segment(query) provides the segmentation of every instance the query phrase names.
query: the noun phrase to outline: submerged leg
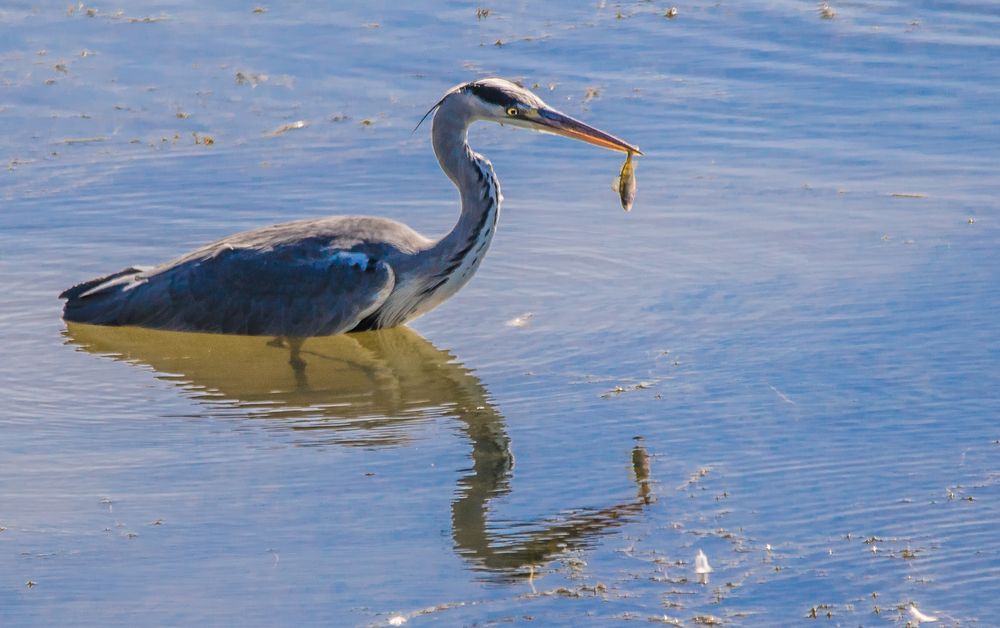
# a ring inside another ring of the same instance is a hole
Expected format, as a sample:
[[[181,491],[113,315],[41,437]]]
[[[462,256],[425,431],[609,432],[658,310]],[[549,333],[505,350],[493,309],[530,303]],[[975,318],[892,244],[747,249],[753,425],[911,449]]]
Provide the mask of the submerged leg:
[[[290,350],[289,364],[297,371],[305,368],[306,363],[301,357],[301,348],[305,340],[303,337],[286,337],[287,345]]]
[[[278,336],[265,343],[269,346],[279,348],[288,348],[290,354],[289,359],[289,363],[293,368],[297,372],[301,371],[307,364],[301,357],[301,349],[305,340],[305,337],[294,337]]]

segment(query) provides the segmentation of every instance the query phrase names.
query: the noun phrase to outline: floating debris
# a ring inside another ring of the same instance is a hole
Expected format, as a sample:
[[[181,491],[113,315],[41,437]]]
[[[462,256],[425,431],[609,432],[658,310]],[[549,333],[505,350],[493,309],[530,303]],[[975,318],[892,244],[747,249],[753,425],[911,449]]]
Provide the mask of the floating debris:
[[[584,96],[583,102],[588,103],[593,100],[600,97],[601,93],[600,88],[596,87],[587,87]]]
[[[76,144],[90,143],[108,141],[109,138],[105,136],[93,136],[95,137],[72,138],[67,138],[54,143],[59,144],[65,144],[69,145]]]
[[[89,8],[85,6],[83,2],[80,2],[76,5],[72,5],[72,4],[67,7],[67,15],[72,15],[78,11],[84,12],[87,16],[92,17],[96,16],[97,10],[93,8]]]
[[[656,385],[657,381],[643,381],[626,387],[618,385],[600,396],[603,398],[611,398],[627,392],[631,392],[639,390],[644,390],[649,389]]]
[[[791,405],[796,405],[794,401],[793,401],[786,395],[774,386],[768,383],[769,388],[780,397],[782,401]]]
[[[698,574],[705,574],[713,572],[713,568],[709,564],[707,557],[702,550],[699,550],[695,559],[695,572]]]
[[[486,8],[476,8],[476,17],[480,20],[485,18],[490,15],[490,9]]]
[[[818,618],[820,610],[826,610],[825,615],[828,619],[832,618],[833,616],[831,609],[832,607],[828,604],[820,604],[810,608],[810,610],[806,616],[807,618],[814,619]]]
[[[65,74],[68,74],[68,68],[65,64],[61,63],[58,63],[54,65],[54,69],[58,72]]]
[[[833,19],[837,15],[833,8],[832,9],[827,2],[823,2],[818,6],[818,11],[821,18],[829,20]]]
[[[608,397],[626,392],[625,388],[621,386],[616,386],[601,397],[605,398],[609,398]]]
[[[696,484],[710,473],[712,467],[702,467],[689,476],[686,482],[677,487],[678,490],[683,490]]]
[[[699,584],[708,584],[708,574],[714,572],[708,561],[707,557],[702,550],[699,550],[695,558],[695,572],[699,577]]]
[[[292,130],[304,128],[309,125],[305,121],[301,120],[283,125],[272,131],[267,135],[274,137],[284,134]]]
[[[257,73],[251,73],[237,72],[235,76],[236,83],[241,86],[247,84],[251,85],[251,87],[256,88],[259,84],[267,81],[269,77],[265,74]]]
[[[912,198],[916,199],[927,198],[927,194],[923,193],[896,192],[890,194],[891,197],[902,198]]]
[[[213,137],[208,135],[200,135],[196,132],[192,133],[194,140],[195,144],[210,145],[214,145],[215,141]]]
[[[669,7],[664,14],[664,18],[665,17],[669,19],[673,19],[677,16],[678,12],[676,7]]]
[[[267,10],[265,7],[261,6],[255,6],[252,12],[255,14],[262,14],[266,12]]]
[[[177,111],[175,116],[179,119],[186,119],[190,118],[190,114],[186,112],[181,111]]]
[[[618,187],[622,208],[627,212],[631,210],[635,197],[637,189],[637,183],[635,175],[635,166],[632,158],[633,153],[629,152],[626,160],[622,167],[618,181]]]
[[[505,323],[505,326],[522,328],[528,326],[531,318],[533,318],[533,313],[528,312],[521,315],[513,318],[509,320]]]
[[[28,588],[32,588],[38,585],[37,584],[37,583],[31,580],[29,580],[25,582],[25,584]]]
[[[554,597],[581,598],[585,592],[593,596],[606,592],[607,587],[599,582],[596,586],[581,585],[573,589],[563,586],[557,587],[549,590],[537,591],[519,596],[519,599],[532,599],[544,597]]]
[[[395,615],[388,620],[388,624],[391,626],[402,626],[407,622],[407,618],[402,615]]]
[[[169,19],[166,15],[148,15],[144,17],[130,17],[128,20],[130,24],[152,24],[156,22],[164,22]]]
[[[924,623],[932,623],[938,621],[938,617],[934,616],[928,615],[920,611],[914,603],[911,603],[908,610],[910,615],[917,624]]]

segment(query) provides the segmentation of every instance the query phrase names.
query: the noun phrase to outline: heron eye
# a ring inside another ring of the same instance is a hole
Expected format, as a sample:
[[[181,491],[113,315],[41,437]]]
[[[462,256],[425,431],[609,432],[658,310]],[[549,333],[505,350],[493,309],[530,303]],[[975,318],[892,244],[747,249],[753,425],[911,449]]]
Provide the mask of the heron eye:
[[[518,114],[518,109],[515,107],[508,107],[506,111],[507,115],[511,117],[516,117]]]

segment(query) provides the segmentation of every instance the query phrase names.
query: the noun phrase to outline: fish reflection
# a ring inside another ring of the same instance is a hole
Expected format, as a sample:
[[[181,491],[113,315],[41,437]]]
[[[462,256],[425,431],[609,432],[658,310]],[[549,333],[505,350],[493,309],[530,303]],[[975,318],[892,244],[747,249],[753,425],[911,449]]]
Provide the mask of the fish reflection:
[[[544,563],[569,549],[587,545],[594,537],[626,522],[654,500],[649,479],[649,458],[640,441],[631,452],[637,492],[603,508],[572,509],[539,521],[488,522],[490,500],[509,493],[513,456],[504,420],[480,381],[453,357],[406,327],[380,331],[309,339],[304,346],[291,348],[259,337],[183,333],[126,327],[108,327],[69,323],[65,334],[69,342],[85,351],[153,369],[156,377],[177,384],[206,406],[236,408],[244,417],[268,419],[267,428],[293,430],[309,445],[383,446],[407,442],[406,428],[442,416],[455,416],[472,445],[471,469],[459,479],[457,496],[452,503],[453,538],[457,552],[475,567],[506,576],[524,575],[529,566]]]

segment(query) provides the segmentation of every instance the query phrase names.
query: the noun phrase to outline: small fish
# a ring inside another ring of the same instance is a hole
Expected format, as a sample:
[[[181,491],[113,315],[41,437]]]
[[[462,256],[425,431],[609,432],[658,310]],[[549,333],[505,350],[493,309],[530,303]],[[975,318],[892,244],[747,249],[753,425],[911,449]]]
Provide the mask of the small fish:
[[[635,166],[632,160],[633,153],[629,152],[626,160],[622,167],[618,182],[618,190],[623,209],[627,212],[631,210],[634,201],[637,188],[637,184],[635,174]]]

